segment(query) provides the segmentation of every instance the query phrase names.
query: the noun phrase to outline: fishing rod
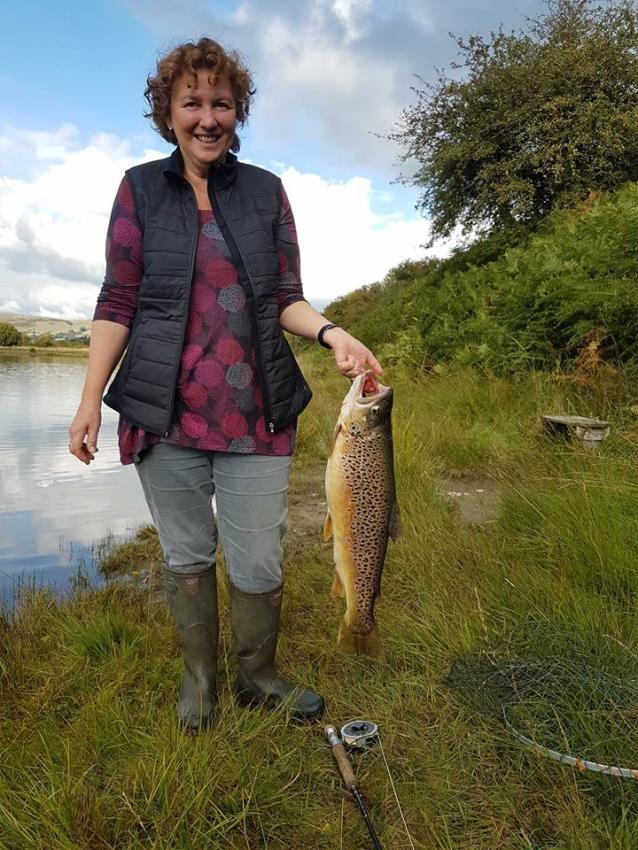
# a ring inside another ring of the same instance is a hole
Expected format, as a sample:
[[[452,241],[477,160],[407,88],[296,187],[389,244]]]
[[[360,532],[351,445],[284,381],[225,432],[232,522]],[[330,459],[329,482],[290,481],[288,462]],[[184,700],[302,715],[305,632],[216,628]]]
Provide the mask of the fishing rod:
[[[353,769],[346,752],[343,739],[339,737],[334,726],[325,726],[325,733],[334,758],[346,788],[351,794],[356,803],[363,818],[374,846],[374,850],[383,850],[368,813],[363,796],[357,785]],[[356,721],[343,727],[342,734],[350,745],[364,749],[371,745],[377,733],[377,725],[364,721]]]

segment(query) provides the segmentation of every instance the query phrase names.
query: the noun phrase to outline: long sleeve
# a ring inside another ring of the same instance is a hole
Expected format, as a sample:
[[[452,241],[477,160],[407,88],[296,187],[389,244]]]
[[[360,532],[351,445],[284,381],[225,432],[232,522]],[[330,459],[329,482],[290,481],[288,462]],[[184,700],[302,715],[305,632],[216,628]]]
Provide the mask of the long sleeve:
[[[143,275],[143,254],[142,233],[136,212],[131,189],[128,178],[124,176],[115,199],[107,232],[106,249],[106,267],[105,278],[98,296],[93,319],[113,321],[131,327],[137,309],[140,283]]]
[[[277,292],[279,315],[291,304],[304,299],[300,270],[300,256],[295,223],[291,207],[285,191],[282,186],[281,195],[281,205],[275,240],[279,263],[279,283]]]

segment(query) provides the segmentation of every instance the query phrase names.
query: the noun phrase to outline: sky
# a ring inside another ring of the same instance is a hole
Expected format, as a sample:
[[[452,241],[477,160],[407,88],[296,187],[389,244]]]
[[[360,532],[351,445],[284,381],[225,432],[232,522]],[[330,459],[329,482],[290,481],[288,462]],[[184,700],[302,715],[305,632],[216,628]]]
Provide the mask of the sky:
[[[415,209],[419,191],[396,180],[412,166],[400,162],[400,149],[385,137],[395,127],[403,109],[413,103],[417,76],[430,81],[458,57],[452,36],[524,28],[526,19],[543,13],[544,0],[402,0],[397,4],[384,0],[152,0],[25,0],[0,4],[0,96],[3,107],[0,122],[0,311],[73,319],[91,317],[104,273],[104,243],[112,201],[126,167],[166,156],[172,151],[144,117],[143,87],[160,54],[184,40],[207,35],[245,55],[258,88],[249,123],[240,131],[242,159],[276,172],[282,179],[294,211],[300,244],[304,293],[319,305],[360,286],[382,280],[388,270],[403,260],[448,253],[454,240],[424,248],[429,238],[429,221]]]

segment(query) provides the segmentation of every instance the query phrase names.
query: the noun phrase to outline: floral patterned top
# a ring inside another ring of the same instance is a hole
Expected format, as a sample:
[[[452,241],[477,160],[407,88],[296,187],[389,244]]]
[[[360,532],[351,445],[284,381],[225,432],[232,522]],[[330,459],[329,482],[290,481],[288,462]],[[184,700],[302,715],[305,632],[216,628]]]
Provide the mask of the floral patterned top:
[[[187,324],[178,377],[174,410],[168,435],[162,437],[148,433],[120,416],[118,435],[121,463],[135,463],[145,449],[161,441],[198,449],[280,456],[293,454],[296,426],[294,422],[275,434],[268,433],[264,417],[262,393],[259,384],[250,317],[236,268],[212,210],[198,210],[199,229]],[[136,213],[129,181],[125,175],[117,193],[107,234],[105,279],[98,297],[93,318],[117,322],[131,328],[137,310],[139,287],[143,274],[143,236]],[[289,305],[304,298],[300,278],[300,263],[294,218],[286,195],[282,188],[281,207],[276,237],[280,271],[278,297],[279,314]]]

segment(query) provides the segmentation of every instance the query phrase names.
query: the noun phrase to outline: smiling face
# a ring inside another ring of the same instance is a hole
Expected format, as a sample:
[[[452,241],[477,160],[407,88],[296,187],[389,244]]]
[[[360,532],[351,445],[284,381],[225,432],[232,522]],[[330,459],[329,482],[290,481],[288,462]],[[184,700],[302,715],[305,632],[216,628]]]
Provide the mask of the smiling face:
[[[175,81],[171,90],[170,123],[177,139],[187,171],[204,178],[212,164],[223,161],[235,138],[236,108],[230,80],[226,74],[215,78],[210,68],[197,69],[196,75],[182,74]]]

